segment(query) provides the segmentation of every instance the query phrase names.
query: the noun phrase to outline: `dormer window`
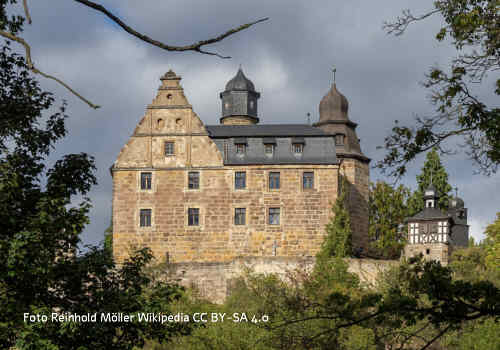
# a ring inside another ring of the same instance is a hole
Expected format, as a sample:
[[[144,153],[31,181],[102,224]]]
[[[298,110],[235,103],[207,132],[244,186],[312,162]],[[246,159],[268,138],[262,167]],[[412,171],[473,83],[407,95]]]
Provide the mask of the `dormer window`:
[[[236,144],[236,153],[239,154],[244,154],[246,151],[246,145],[244,144]]]
[[[292,153],[296,155],[302,155],[304,148],[305,141],[303,137],[293,137],[291,141],[292,145]]]
[[[292,152],[295,154],[302,154],[303,152],[303,146],[305,146],[301,143],[293,143],[292,146]]]
[[[264,150],[266,156],[272,156],[274,153],[276,145],[276,140],[275,138],[267,137],[265,138],[263,138]]]
[[[267,144],[263,145],[265,146],[265,154],[268,155],[273,155],[274,151],[274,145],[272,144]]]
[[[236,154],[240,155],[244,155],[246,153],[246,149],[247,143],[246,138],[235,138],[234,141],[235,146],[236,150]]]

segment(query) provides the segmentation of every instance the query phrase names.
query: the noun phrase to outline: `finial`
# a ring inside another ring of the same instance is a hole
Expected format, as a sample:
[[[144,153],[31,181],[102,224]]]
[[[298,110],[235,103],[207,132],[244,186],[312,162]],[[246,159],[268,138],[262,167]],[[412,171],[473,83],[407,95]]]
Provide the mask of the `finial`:
[[[453,188],[455,189],[455,197],[458,198],[458,187]]]
[[[310,113],[309,112],[305,115],[307,115],[307,123],[310,125],[311,124],[310,119]]]
[[[243,69],[242,68],[242,64],[240,62],[239,66],[239,70]]]
[[[335,86],[336,82],[336,70],[335,65],[332,70],[333,74],[333,83]]]

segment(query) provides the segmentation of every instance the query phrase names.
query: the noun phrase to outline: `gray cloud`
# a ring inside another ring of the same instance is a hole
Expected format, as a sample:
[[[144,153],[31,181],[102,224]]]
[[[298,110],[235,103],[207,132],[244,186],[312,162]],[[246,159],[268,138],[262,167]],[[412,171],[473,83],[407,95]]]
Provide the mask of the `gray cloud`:
[[[60,144],[53,158],[69,152],[86,152],[96,157],[99,184],[91,193],[94,205],[91,215],[91,223],[84,233],[85,243],[99,242],[110,220],[112,183],[108,170],[156,93],[160,75],[171,68],[183,77],[185,92],[195,111],[206,124],[217,124],[220,116],[219,93],[241,64],[262,95],[259,105],[260,119],[266,123],[303,123],[309,111],[314,121],[318,116],[318,104],[331,82],[331,67],[337,66],[337,85],[350,101],[350,118],[359,123],[358,132],[364,152],[376,162],[384,153],[376,150],[397,119],[409,123],[415,114],[427,114],[432,112],[425,89],[419,85],[429,67],[435,64],[445,66],[454,52],[448,43],[436,43],[434,36],[440,25],[440,18],[431,18],[410,28],[402,37],[387,36],[381,28],[383,21],[394,19],[404,7],[422,12],[432,7],[432,1],[401,1],[367,2],[359,0],[346,2],[319,0],[313,2],[293,1],[256,1],[248,2],[224,0],[205,2],[191,0],[181,1],[100,1],[138,30],[160,40],[177,45],[186,44],[213,36],[240,24],[264,17],[271,19],[212,46],[206,48],[234,58],[227,60],[191,53],[168,53],[131,37],[100,14],[76,3],[60,0],[30,2],[34,24],[23,34],[32,44],[35,61],[39,68],[63,78],[85,96],[103,107],[95,112],[55,83],[41,79],[43,87],[68,100],[70,117],[68,121],[70,136]],[[483,227],[494,219],[495,212],[500,209],[498,197],[499,175],[489,178],[472,175],[472,163],[462,154],[444,160],[450,174],[450,182],[457,185],[470,210],[473,236],[479,237]],[[422,157],[412,165],[404,183],[415,186],[415,174],[420,171],[423,161]],[[487,89],[481,88],[477,93],[493,103]],[[372,181],[383,177],[376,171],[372,171]]]

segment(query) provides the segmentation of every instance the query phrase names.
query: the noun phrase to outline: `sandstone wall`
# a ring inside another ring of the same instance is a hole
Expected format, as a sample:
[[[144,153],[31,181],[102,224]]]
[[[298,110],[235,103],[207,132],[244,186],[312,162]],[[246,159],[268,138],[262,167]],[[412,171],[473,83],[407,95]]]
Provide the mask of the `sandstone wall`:
[[[165,257],[167,252],[172,262],[201,261],[229,261],[239,256],[315,256],[325,236],[324,228],[331,215],[331,203],[337,198],[338,166],[304,166],[299,167],[293,166],[255,166],[214,168],[166,169],[152,169],[152,190],[140,190],[140,170],[115,170],[113,177],[113,246],[115,258],[120,261],[127,257],[131,248],[146,246],[151,248],[156,257]],[[152,209],[152,227],[139,227],[139,209]],[[302,190],[302,172],[314,170],[314,189]],[[234,172],[246,170],[246,189],[238,190],[234,188]],[[200,189],[188,189],[188,171],[200,171]],[[200,226],[188,226],[188,208],[200,208]],[[280,190],[269,190],[268,180],[270,171],[280,171]],[[246,208],[246,225],[234,225],[234,208]],[[280,225],[270,225],[268,219],[269,208],[280,208]]]
[[[243,275],[246,268],[256,273],[263,274],[277,274],[286,279],[287,274],[296,270],[310,270],[314,264],[314,258],[310,257],[250,257],[239,257],[227,262],[181,263],[168,264],[168,268],[171,274],[172,279],[187,287],[194,288],[198,291],[200,296],[214,302],[222,303],[230,293],[234,280]],[[400,262],[392,260],[348,259],[350,272],[358,274],[362,283],[373,285],[378,275],[389,267],[396,266]]]

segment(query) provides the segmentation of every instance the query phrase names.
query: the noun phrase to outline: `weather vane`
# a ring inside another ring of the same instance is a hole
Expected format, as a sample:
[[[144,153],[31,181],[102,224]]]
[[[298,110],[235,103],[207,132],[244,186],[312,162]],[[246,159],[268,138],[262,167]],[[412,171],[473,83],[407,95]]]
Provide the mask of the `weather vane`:
[[[336,69],[334,66],[332,70],[333,74],[333,84],[337,83],[336,82]]]

